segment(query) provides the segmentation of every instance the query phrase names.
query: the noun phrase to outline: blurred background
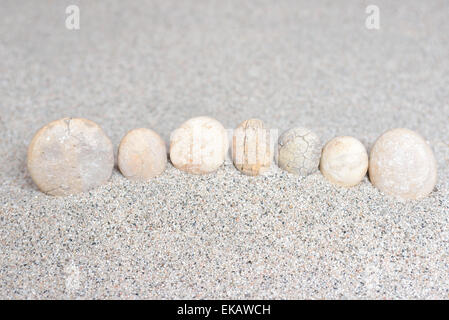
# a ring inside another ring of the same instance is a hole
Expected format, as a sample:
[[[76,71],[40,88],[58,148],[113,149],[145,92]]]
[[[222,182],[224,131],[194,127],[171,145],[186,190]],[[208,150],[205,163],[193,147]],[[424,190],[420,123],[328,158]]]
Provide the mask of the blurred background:
[[[0,4],[0,103],[2,123],[7,129],[23,131],[19,143],[27,143],[37,129],[51,120],[67,116],[80,116],[92,119],[104,127],[115,142],[130,128],[148,126],[163,134],[164,138],[184,120],[196,115],[209,115],[218,119],[229,129],[248,117],[258,117],[282,131],[296,124],[310,127],[321,135],[351,134],[369,142],[387,128],[404,126],[417,130],[427,137],[437,139],[447,138],[449,90],[449,38],[449,2],[444,0],[416,1],[266,1],[115,1],[50,1],[2,0]],[[80,30],[69,30],[65,27],[66,7],[72,4],[80,7]],[[368,16],[364,9],[372,3],[380,8],[380,30],[368,30],[364,24]]]

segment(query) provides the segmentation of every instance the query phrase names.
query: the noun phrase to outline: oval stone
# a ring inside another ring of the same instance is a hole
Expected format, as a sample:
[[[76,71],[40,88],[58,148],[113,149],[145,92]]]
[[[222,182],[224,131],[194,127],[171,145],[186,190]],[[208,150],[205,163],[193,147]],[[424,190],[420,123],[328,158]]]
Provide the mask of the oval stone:
[[[323,147],[320,164],[320,169],[323,175],[331,182],[339,186],[350,187],[358,184],[366,174],[368,167],[368,155],[366,149],[362,143],[355,138],[348,136],[341,136],[332,139]]]
[[[273,154],[272,150],[269,130],[267,130],[263,121],[258,119],[251,119],[244,121],[234,130],[233,139],[233,147],[232,152],[233,162],[236,168],[241,172],[247,175],[254,176],[262,174],[268,171],[272,162]]]
[[[215,171],[223,164],[228,148],[228,140],[226,131],[222,124],[213,118],[203,116],[190,119],[185,122],[177,129],[172,134],[170,140],[170,159],[174,166],[179,169],[188,173],[197,174],[207,174]]]
[[[104,183],[110,178],[114,164],[113,146],[110,140],[99,126],[90,120],[78,118],[65,118],[49,123],[37,132],[31,142],[28,149],[27,166],[31,177],[41,191],[51,195],[67,195],[87,191]]]
[[[421,135],[415,132],[404,128],[398,128],[386,132],[379,137],[375,143],[370,153],[369,177],[374,186],[383,192],[401,199],[419,199],[427,196],[433,189],[437,181],[437,164],[432,150]]]
[[[145,181],[159,175],[165,170],[167,159],[167,153],[165,143],[161,137],[157,133],[152,130],[144,128],[140,128],[132,130],[125,135],[121,141],[118,150],[118,166],[122,174],[127,178],[131,180],[138,180]]]

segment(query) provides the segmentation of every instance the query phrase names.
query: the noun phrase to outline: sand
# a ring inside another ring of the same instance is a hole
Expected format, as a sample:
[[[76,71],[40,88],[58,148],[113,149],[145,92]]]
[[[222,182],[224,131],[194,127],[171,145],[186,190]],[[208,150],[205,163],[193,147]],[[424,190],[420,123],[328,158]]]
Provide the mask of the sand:
[[[2,0],[0,10],[0,299],[42,299],[231,298],[316,299],[373,298],[449,298],[449,58],[449,5],[447,1],[375,1],[381,11],[380,31],[365,29],[365,3],[358,1],[132,1],[32,1]],[[170,132],[192,116],[208,115],[217,119],[227,128],[233,128],[245,119],[256,117],[281,133],[292,126],[305,126],[316,132],[324,143],[336,135],[353,135],[369,149],[380,134],[389,128],[404,127],[417,131],[429,140],[438,161],[439,179],[435,189],[428,198],[418,201],[400,202],[377,191],[366,177],[360,185],[350,189],[333,186],[318,172],[303,179],[274,167],[265,177],[247,177],[238,172],[229,161],[214,174],[199,176],[184,174],[169,164],[164,174],[148,183],[129,182],[116,169],[107,185],[82,194],[64,197],[51,197],[39,192],[26,171],[26,149],[35,132],[47,122],[68,116],[89,118],[102,126],[116,147],[124,134],[132,128],[151,127],[168,142]],[[65,29],[65,6],[78,3],[81,10],[81,28],[77,32]]]

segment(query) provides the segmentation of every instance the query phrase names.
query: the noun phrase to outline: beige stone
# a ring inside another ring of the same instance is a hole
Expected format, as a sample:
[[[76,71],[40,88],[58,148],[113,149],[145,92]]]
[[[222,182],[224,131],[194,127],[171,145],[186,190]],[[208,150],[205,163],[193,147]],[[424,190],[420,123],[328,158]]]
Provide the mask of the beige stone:
[[[213,118],[203,116],[190,119],[185,122],[177,129],[172,134],[170,140],[170,159],[175,167],[183,171],[194,174],[207,174],[215,171],[223,164],[228,148],[228,140],[226,131],[222,124]]]
[[[73,118],[65,118],[48,123],[36,133],[29,146],[27,164],[30,175],[40,190],[51,195],[67,195],[89,190],[103,184],[110,178],[114,164],[113,145],[102,129],[95,123],[87,119]]]
[[[279,167],[291,173],[302,176],[306,176],[315,172],[318,170],[321,153],[321,145],[319,137],[309,129],[305,128],[293,128],[285,132],[279,137],[278,142],[277,162]]]
[[[262,174],[267,171],[268,171],[272,162],[273,154],[269,130],[267,130],[263,121],[258,119],[251,119],[243,122],[234,130],[233,139],[233,145],[232,156],[235,167],[244,174],[254,176]]]
[[[366,174],[368,167],[368,157],[366,149],[360,141],[350,136],[341,136],[332,139],[323,147],[320,164],[320,169],[322,173],[328,180],[337,185],[347,187],[353,186],[359,183]]]
[[[385,193],[401,199],[419,199],[427,196],[434,188],[437,181],[437,164],[432,150],[423,138],[417,133],[407,129],[400,128],[387,131],[377,139],[370,153],[370,159],[369,174],[371,182],[380,190]]]
[[[118,150],[118,166],[122,174],[127,178],[131,180],[138,180],[145,181],[159,175],[165,170],[167,159],[167,152],[164,140],[156,133],[152,130],[144,128],[140,128],[132,130],[125,135],[121,141]]]

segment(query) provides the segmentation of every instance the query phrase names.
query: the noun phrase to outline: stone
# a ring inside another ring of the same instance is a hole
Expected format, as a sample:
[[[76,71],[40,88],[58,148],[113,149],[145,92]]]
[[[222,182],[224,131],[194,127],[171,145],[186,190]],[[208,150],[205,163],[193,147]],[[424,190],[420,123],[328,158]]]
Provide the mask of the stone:
[[[437,181],[437,164],[432,150],[422,136],[415,132],[404,128],[398,128],[386,132],[379,137],[375,143],[370,153],[369,177],[374,186],[386,194],[391,195],[403,200],[424,198],[433,190]]]
[[[332,139],[323,147],[320,164],[320,169],[323,175],[332,183],[340,186],[349,187],[356,185],[363,179],[366,174],[368,167],[368,156],[365,146],[358,140],[349,136],[341,136]]]
[[[102,129],[95,123],[87,119],[75,118],[64,118],[49,123],[37,132],[31,142],[28,149],[27,166],[31,177],[40,190],[50,195],[61,196],[87,191],[105,183],[111,176],[114,164],[114,156],[112,143]]]
[[[319,137],[309,129],[303,128],[293,128],[285,132],[279,137],[278,142],[277,163],[280,168],[294,174],[302,176],[306,176],[315,172],[318,170],[321,153],[321,145]]]
[[[126,134],[121,141],[118,150],[118,166],[122,174],[128,179],[142,181],[148,180],[159,175],[165,170],[167,159],[167,152],[165,143],[161,137],[155,132],[152,130],[144,128],[140,128],[138,129],[133,129]]]
[[[203,116],[190,119],[185,122],[177,129],[172,134],[170,140],[170,159],[174,166],[179,169],[188,173],[197,174],[206,174],[216,171],[224,162],[228,149],[228,139],[226,130],[221,123],[213,118]]]
[[[269,130],[267,130],[263,121],[258,119],[251,119],[244,121],[234,130],[232,156],[235,167],[241,172],[247,175],[254,176],[262,174],[269,170],[273,156],[272,147]]]

